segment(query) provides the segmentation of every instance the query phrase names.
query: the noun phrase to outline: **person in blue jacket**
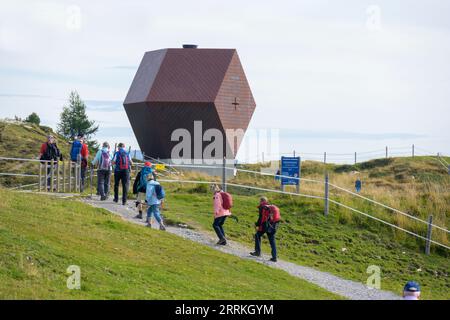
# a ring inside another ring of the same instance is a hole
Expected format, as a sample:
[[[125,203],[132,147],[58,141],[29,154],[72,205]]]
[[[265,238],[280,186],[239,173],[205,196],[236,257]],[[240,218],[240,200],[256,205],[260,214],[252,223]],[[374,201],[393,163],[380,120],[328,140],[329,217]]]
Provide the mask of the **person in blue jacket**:
[[[151,227],[151,221],[152,215],[160,226],[160,230],[166,230],[163,220],[160,213],[160,208],[163,202],[163,196],[164,198],[162,186],[155,179],[155,175],[150,173],[147,177],[148,181],[146,189],[146,201],[148,206],[147,213],[147,227]]]
[[[357,178],[355,182],[355,189],[357,193],[360,193],[362,187],[362,183],[360,179],[361,178]]]

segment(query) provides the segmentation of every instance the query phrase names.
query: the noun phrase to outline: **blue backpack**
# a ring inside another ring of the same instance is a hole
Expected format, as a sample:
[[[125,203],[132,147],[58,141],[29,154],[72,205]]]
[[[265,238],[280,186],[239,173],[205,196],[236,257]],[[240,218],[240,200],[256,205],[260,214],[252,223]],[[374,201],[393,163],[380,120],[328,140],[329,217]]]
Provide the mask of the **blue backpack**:
[[[152,174],[153,170],[152,168],[148,167],[144,167],[141,172],[138,188],[139,189],[145,189],[147,185],[147,178],[149,174]]]
[[[71,160],[76,162],[77,160],[78,162],[78,156],[80,155],[82,147],[82,143],[78,140],[75,140],[72,144],[71,153],[70,151]]]
[[[160,184],[156,184],[158,185],[155,185],[155,190],[156,196],[158,200],[161,200],[165,198],[165,192],[163,188]]]

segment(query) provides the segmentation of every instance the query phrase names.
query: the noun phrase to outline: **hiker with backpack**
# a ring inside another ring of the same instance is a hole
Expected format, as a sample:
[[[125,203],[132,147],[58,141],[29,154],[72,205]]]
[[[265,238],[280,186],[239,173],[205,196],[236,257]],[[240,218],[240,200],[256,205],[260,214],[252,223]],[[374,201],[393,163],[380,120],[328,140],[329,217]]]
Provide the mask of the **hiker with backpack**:
[[[156,175],[152,174],[147,175],[148,182],[146,188],[146,200],[148,208],[147,211],[147,227],[151,227],[151,220],[153,216],[159,224],[160,230],[165,231],[166,229],[160,212],[165,196],[165,192],[163,188],[160,183],[156,181]]]
[[[133,186],[133,194],[137,194],[136,205],[138,210],[138,214],[134,217],[137,219],[142,219],[143,208],[145,204],[146,196],[146,189],[148,181],[148,176],[153,174],[152,164],[149,162],[145,162],[144,167],[137,174]]]
[[[227,241],[223,227],[225,222],[226,218],[232,214],[230,210],[232,206],[232,198],[230,194],[226,192],[222,191],[219,185],[215,184],[213,187],[214,196],[213,197],[214,217],[214,221],[212,225],[219,239],[216,245],[226,245]]]
[[[110,180],[112,168],[112,162],[110,152],[110,146],[108,142],[104,142],[102,145],[102,149],[98,151],[93,161],[92,160],[92,165],[97,166],[97,175],[98,179],[97,183],[97,187],[100,198],[101,201],[105,201],[109,196],[110,184]]]
[[[355,189],[357,193],[360,193],[362,187],[362,183],[360,178],[358,177],[355,181]]]
[[[122,204],[126,205],[127,201],[129,185],[132,162],[131,158],[129,154],[125,149],[125,143],[119,143],[118,146],[119,150],[115,153],[112,162],[114,166],[114,199],[113,201],[117,203],[119,198],[119,184],[122,183]]]
[[[260,198],[260,203],[258,207],[259,212],[259,216],[258,220],[255,224],[256,231],[255,238],[255,251],[250,253],[250,255],[258,257],[261,255],[261,237],[266,233],[268,237],[271,249],[272,258],[269,260],[276,263],[277,259],[277,252],[276,245],[275,236],[278,226],[280,219],[280,213],[279,208],[274,205],[269,204],[268,200],[265,196]]]
[[[47,191],[50,191],[51,185],[51,174],[52,170],[57,170],[58,166],[58,161],[62,161],[63,157],[57,145],[55,138],[51,135],[49,135],[46,142],[41,145],[39,159],[45,163],[47,170]],[[55,161],[53,169],[48,162],[53,160]]]
[[[84,192],[85,179],[88,165],[88,161],[89,153],[88,147],[84,140],[84,135],[79,134],[73,142],[71,148],[70,154],[71,158],[71,162],[80,163],[80,192]]]

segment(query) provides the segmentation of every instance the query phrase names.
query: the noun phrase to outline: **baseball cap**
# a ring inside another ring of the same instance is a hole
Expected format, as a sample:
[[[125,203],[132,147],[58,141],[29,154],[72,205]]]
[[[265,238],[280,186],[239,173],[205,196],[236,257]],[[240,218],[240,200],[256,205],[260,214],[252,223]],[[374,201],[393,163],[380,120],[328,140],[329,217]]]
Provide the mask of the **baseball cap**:
[[[152,166],[151,162],[147,162],[149,161],[145,162],[144,166],[147,167],[151,167]]]
[[[420,292],[420,286],[417,282],[413,281],[408,281],[405,286],[404,289],[405,292]]]

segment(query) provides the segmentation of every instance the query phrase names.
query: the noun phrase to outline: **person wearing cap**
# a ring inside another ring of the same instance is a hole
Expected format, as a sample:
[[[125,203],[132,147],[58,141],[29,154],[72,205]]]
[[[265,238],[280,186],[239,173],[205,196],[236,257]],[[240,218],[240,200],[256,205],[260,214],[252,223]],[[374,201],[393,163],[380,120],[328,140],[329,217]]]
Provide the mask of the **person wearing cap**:
[[[136,206],[138,210],[138,214],[134,217],[137,219],[142,219],[143,208],[145,204],[146,196],[146,190],[148,178],[148,175],[153,175],[154,173],[152,168],[152,164],[149,162],[145,162],[143,167],[137,174],[133,186],[133,194],[137,194],[136,202]]]
[[[49,161],[55,161],[53,170],[57,170],[58,166],[58,160],[62,161],[63,159],[62,154],[57,146],[54,136],[48,134],[47,141],[41,145],[39,157],[40,160],[43,161],[47,168],[47,188],[49,192],[51,185],[51,173],[52,169],[50,164],[49,166]]]
[[[108,142],[104,142],[101,149],[97,153],[92,162],[92,165],[95,166],[97,165],[97,177],[98,175],[97,184],[97,189],[100,196],[100,200],[103,201],[107,200],[109,196],[110,184],[110,180],[112,169],[112,161],[110,151],[110,146]]]
[[[148,181],[146,189],[146,201],[148,206],[147,213],[147,227],[151,227],[151,219],[153,216],[158,223],[160,230],[165,231],[166,229],[162,217],[160,213],[160,209],[163,203],[163,198],[158,198],[157,192],[157,188],[160,188],[162,192],[162,186],[156,180],[154,174],[148,174],[147,177]]]
[[[403,299],[406,300],[419,300],[420,298],[420,286],[417,282],[413,281],[408,281],[404,287],[403,292]]]

